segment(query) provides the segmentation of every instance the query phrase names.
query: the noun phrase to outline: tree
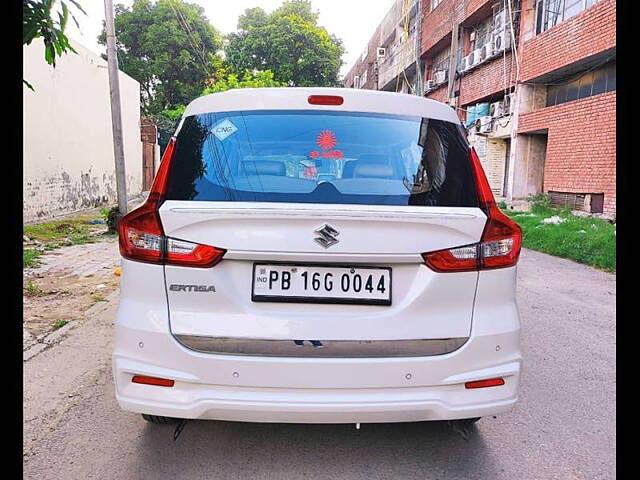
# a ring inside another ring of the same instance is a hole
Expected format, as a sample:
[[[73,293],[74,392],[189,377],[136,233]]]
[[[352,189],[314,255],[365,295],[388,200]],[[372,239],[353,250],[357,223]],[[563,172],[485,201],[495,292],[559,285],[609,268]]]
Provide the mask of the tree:
[[[51,13],[57,0],[23,0],[23,45],[30,45],[35,38],[42,38],[45,46],[45,61],[55,68],[56,64],[56,58],[69,51],[77,53],[70,44],[68,38],[64,32],[70,16],[79,28],[78,22],[65,1],[61,1],[61,11],[57,11],[57,20]],[[82,12],[86,14],[80,4],[74,0],[67,0]],[[24,79],[24,84],[33,91],[33,87]]]
[[[270,70],[262,71],[253,71],[246,70],[241,79],[235,73],[230,73],[216,82],[212,85],[207,87],[203,90],[202,95],[230,90],[232,89],[245,88],[283,87],[285,87],[286,83],[274,80],[274,74]]]
[[[159,0],[155,3],[150,0],[135,0],[130,9],[120,4],[115,6],[115,25],[119,68],[139,82],[141,86],[141,103],[144,114],[155,114],[187,103],[200,94],[207,78],[213,75],[221,60],[218,52],[222,46],[222,39],[219,33],[209,22],[200,6],[179,0]],[[98,39],[101,44],[106,44],[106,35],[104,29]]]
[[[276,81],[285,82],[290,86],[339,86],[338,75],[342,62],[341,57],[344,52],[341,40],[327,32],[326,29],[317,25],[318,13],[312,11],[310,0],[289,0],[269,15],[260,8],[247,9],[238,21],[238,31],[229,35],[225,50],[226,60],[233,74],[240,74],[247,70],[272,70]]]
[[[204,95],[240,88],[286,87],[285,83],[274,80],[274,74],[270,71],[245,71],[241,79],[236,74],[230,73],[226,73],[223,68],[218,78],[208,82],[209,85],[200,93]],[[175,108],[165,110],[159,115],[153,118],[158,127],[160,148],[164,150],[185,109],[185,105],[179,105]]]

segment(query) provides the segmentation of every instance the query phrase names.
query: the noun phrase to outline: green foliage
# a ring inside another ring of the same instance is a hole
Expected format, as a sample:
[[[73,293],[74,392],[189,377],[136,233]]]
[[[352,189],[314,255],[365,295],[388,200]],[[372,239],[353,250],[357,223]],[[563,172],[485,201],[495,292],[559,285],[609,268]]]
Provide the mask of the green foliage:
[[[307,0],[290,0],[268,15],[260,8],[247,9],[238,21],[238,31],[229,35],[225,55],[231,72],[237,76],[243,75],[245,71],[262,71],[268,69],[273,72],[275,81],[284,83],[289,86],[339,86],[338,75],[342,62],[341,57],[344,52],[341,40],[327,32],[326,29],[317,25],[318,13],[311,10],[311,2]]]
[[[56,330],[60,328],[69,323],[69,321],[67,320],[59,320],[55,322],[52,325],[53,330]]]
[[[542,193],[537,194],[529,196],[528,199],[531,205],[531,212],[544,212],[551,208],[551,198],[548,194]]]
[[[505,212],[523,228],[523,245],[528,248],[564,258],[612,272],[616,272],[616,241],[615,226],[606,221],[595,218],[575,216],[562,209],[545,208],[537,205],[535,212],[517,212],[509,211]],[[564,223],[554,224],[543,224],[542,220],[555,215],[565,219]]]
[[[179,105],[175,108],[162,111],[161,114],[162,115],[166,118],[174,123],[178,121],[184,112],[184,111],[186,107],[185,105]]]
[[[103,219],[107,225],[108,229],[108,233],[115,233],[117,230],[117,225],[119,213],[118,205],[110,208],[105,207],[101,208],[100,212]]]
[[[215,75],[215,68],[221,61],[218,51],[222,46],[222,39],[219,33],[209,22],[202,7],[179,0],[135,0],[130,8],[120,5],[115,6],[115,25],[119,65],[120,69],[141,83],[141,100],[144,113],[156,114],[186,104],[199,95],[207,79]],[[101,44],[106,44],[106,35],[104,29],[98,39]]]
[[[230,90],[232,89],[245,88],[280,87],[285,87],[286,83],[274,80],[274,75],[270,70],[262,71],[252,71],[246,69],[241,79],[235,74],[231,73],[203,90],[202,95]]]
[[[36,38],[42,38],[44,42],[46,62],[54,67],[56,66],[56,58],[69,51],[77,53],[70,44],[68,38],[64,32],[70,16],[79,28],[79,24],[69,8],[68,1],[83,13],[87,14],[76,0],[61,0],[61,11],[57,11],[57,19],[51,12],[57,0],[23,0],[23,45],[29,45]],[[24,84],[33,91],[33,86],[24,79]]]
[[[24,289],[24,292],[26,296],[30,296],[30,297],[42,295],[43,291],[40,286],[35,283],[31,280],[29,280],[29,281]]]
[[[218,78],[214,80],[210,78],[209,85],[200,93],[203,95],[225,91],[232,89],[243,88],[280,87],[286,86],[285,83],[276,81],[272,72],[268,70],[264,71],[245,71],[241,79],[236,75],[232,73],[227,73],[223,66],[220,68]],[[183,105],[179,105],[172,109],[163,110],[160,114],[153,117],[155,123],[158,127],[161,148],[165,148],[164,147],[175,130],[176,124],[180,119],[186,107]]]
[[[28,249],[23,249],[23,268],[27,268],[34,267],[39,265],[39,257],[42,255],[42,251],[32,248]]]
[[[507,205],[505,201],[499,201],[497,205],[501,210],[505,210],[507,209]]]

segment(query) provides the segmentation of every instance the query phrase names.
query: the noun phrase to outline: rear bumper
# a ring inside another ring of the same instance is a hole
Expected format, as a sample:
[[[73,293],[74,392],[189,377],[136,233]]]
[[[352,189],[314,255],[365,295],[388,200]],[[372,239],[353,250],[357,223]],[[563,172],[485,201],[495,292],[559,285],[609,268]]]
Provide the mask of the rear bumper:
[[[519,340],[520,324],[514,297],[515,269],[488,272],[493,281],[479,283],[474,310],[474,319],[468,341],[457,350],[441,355],[423,356],[359,358],[311,358],[203,353],[189,349],[179,343],[170,332],[167,311],[157,294],[165,289],[162,276],[146,275],[147,281],[136,284],[136,296],[126,297],[127,286],[123,284],[116,322],[116,340],[113,355],[113,372],[118,403],[123,409],[134,412],[182,418],[261,422],[319,423],[394,422],[455,419],[492,415],[506,411],[517,402],[522,357]],[[145,375],[176,380],[174,387],[161,387],[131,383],[132,375]],[[503,377],[505,385],[479,389],[465,389],[464,382]],[[135,275],[123,275],[123,282],[135,281]]]
[[[235,421],[313,423],[397,422],[454,419],[493,415],[506,411],[516,403],[521,363],[517,331],[486,337],[472,337],[463,347],[449,354],[431,357],[329,359],[323,358],[287,358],[204,354],[186,349],[170,335],[153,339],[147,333],[143,348],[137,346],[133,356],[119,341],[114,352],[113,365],[117,400],[122,409],[134,412],[190,419],[211,419]],[[136,374],[175,379],[174,387],[161,387],[131,383],[131,377]],[[480,389],[465,389],[464,382],[495,377],[505,378],[505,385]],[[164,352],[156,358],[153,354],[141,356],[140,350]],[[128,332],[127,337],[140,337],[140,332]]]
[[[385,389],[273,389],[203,385],[177,382],[173,389],[133,384],[126,385],[122,393],[117,395],[119,405],[127,411],[180,418],[259,422],[296,423],[370,423],[403,422],[468,418],[499,414],[509,409],[517,402],[518,375],[509,375],[504,386],[477,390],[464,390],[463,385]]]

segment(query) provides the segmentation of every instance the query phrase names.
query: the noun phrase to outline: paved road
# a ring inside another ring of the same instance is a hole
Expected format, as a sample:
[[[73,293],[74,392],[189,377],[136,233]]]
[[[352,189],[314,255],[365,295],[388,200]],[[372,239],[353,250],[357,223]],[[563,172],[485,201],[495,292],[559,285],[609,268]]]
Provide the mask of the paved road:
[[[524,251],[519,269],[519,302],[523,324],[522,338],[526,361],[521,384],[521,401],[510,413],[483,419],[463,437],[446,422],[428,422],[409,424],[366,424],[359,432],[351,425],[328,425],[248,424],[228,422],[189,422],[176,442],[172,440],[173,428],[147,425],[138,415],[120,411],[115,402],[109,356],[112,340],[113,305],[93,314],[90,320],[70,331],[67,338],[25,362],[24,479],[78,479],[95,478],[118,479],[202,478],[215,479],[315,479],[319,478],[378,479],[414,478],[427,479],[615,479],[615,276],[536,252]]]

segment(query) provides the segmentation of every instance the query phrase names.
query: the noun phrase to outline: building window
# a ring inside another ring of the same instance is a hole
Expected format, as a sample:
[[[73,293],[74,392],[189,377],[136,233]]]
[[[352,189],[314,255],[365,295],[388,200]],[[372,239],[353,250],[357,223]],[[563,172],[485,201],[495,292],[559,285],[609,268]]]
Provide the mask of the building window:
[[[493,42],[494,18],[490,17],[473,29],[474,37],[472,49],[477,49],[482,48],[485,44]]]
[[[599,0],[536,0],[536,34],[539,34],[572,17],[595,4]]]
[[[442,1],[443,0],[430,0],[431,10],[434,10]]]
[[[583,74],[579,78],[570,80],[556,85],[549,85],[547,92],[547,106],[551,106],[616,90],[616,62],[614,61],[606,65]]]
[[[361,78],[360,83],[360,87],[363,88],[364,88],[367,81],[367,70],[365,70],[362,75]]]

